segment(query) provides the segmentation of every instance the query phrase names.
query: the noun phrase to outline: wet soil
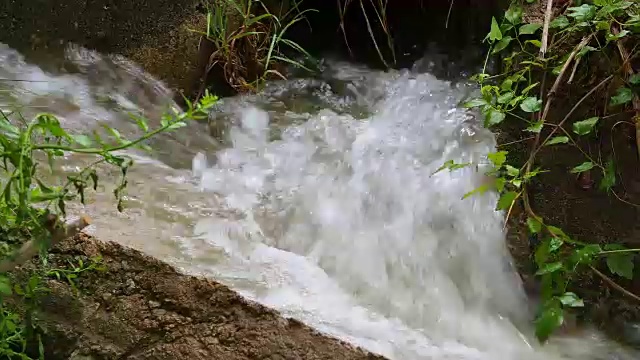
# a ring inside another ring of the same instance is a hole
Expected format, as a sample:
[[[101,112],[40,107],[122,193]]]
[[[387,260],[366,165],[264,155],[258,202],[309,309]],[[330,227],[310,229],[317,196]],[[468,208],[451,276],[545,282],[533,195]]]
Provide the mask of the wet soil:
[[[42,297],[36,308],[38,323],[46,329],[45,344],[46,359],[207,359],[271,359],[275,360],[294,359],[385,359],[319,333],[296,320],[284,318],[275,311],[244,298],[220,283],[210,280],[181,274],[169,265],[129,248],[110,242],[103,242],[83,234],[64,241],[52,248],[50,259],[51,268],[69,269],[69,261],[76,263],[80,260],[87,264],[98,255],[102,257],[103,271],[85,271],[74,281],[76,290],[64,279],[49,278],[44,285],[51,289],[50,293]],[[35,259],[15,272],[14,276],[27,277],[39,264]]]

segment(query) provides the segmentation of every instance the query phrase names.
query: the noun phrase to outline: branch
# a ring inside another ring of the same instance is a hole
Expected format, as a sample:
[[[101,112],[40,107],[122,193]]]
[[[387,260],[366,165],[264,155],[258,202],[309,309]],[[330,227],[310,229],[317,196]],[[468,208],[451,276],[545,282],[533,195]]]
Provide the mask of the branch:
[[[547,0],[547,6],[545,14],[544,23],[543,27],[542,42],[540,50],[540,57],[544,59],[548,46],[548,41],[549,27],[551,19],[552,12],[553,6],[553,0]]]
[[[52,246],[63,240],[74,236],[91,223],[91,219],[85,215],[81,216],[78,220],[68,224],[60,224],[58,216],[50,215],[46,218],[44,226],[49,231],[52,236],[51,245]],[[27,242],[20,248],[12,259],[7,259],[0,263],[0,273],[9,271],[31,259],[33,257],[39,253],[38,244],[32,239]]]

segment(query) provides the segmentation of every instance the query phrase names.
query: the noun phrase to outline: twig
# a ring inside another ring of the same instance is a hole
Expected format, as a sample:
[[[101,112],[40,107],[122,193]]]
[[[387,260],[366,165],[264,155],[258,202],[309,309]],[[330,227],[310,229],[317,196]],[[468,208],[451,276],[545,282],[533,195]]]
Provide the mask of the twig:
[[[45,221],[44,227],[51,233],[51,247],[62,240],[78,235],[79,232],[90,224],[91,220],[88,216],[82,216],[77,220],[71,223],[64,225],[59,224],[59,220],[57,216],[53,215],[49,215]],[[38,254],[38,244],[33,240],[29,240],[20,248],[12,259],[8,259],[0,263],[0,273],[7,272],[24,263],[34,256]]]
[[[540,50],[540,58],[544,58],[547,51],[548,45],[549,26],[550,24],[553,6],[553,0],[547,0],[547,6],[545,14],[544,23],[543,27],[542,42]]]
[[[572,83],[577,70],[578,66],[580,62],[581,58],[579,58],[575,61],[574,66],[572,72],[567,82],[569,84],[571,84]]]
[[[612,287],[624,294],[634,299],[635,300],[640,302],[640,297],[629,291],[625,289],[609,277],[601,272],[591,265],[589,265],[590,269],[595,273],[603,280]]]

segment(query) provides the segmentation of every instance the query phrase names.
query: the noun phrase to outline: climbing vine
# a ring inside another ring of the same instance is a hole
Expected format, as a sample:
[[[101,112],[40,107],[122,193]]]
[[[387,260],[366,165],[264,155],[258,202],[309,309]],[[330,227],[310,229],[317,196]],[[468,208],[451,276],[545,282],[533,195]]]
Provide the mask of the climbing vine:
[[[602,161],[579,146],[579,138],[595,137],[605,120],[595,108],[588,118],[577,118],[576,112],[589,98],[615,87],[608,97],[606,109],[616,114],[630,113],[640,138],[640,75],[635,73],[631,64],[638,55],[640,32],[640,3],[636,1],[614,0],[570,1],[552,1],[523,0],[513,1],[501,17],[492,19],[485,41],[490,46],[483,71],[472,78],[480,85],[480,96],[465,103],[465,107],[477,109],[483,114],[486,127],[502,126],[503,122],[514,123],[533,140],[527,159],[521,165],[510,162],[508,150],[488,154],[488,160],[494,168],[488,173],[496,180],[471,191],[467,196],[492,190],[500,194],[496,209],[509,213],[519,200],[526,211],[528,233],[540,240],[535,250],[534,259],[542,291],[542,301],[535,321],[537,337],[543,342],[563,323],[567,307],[584,307],[584,301],[570,289],[580,271],[592,271],[622,292],[640,299],[614,282],[616,277],[633,279],[635,257],[640,249],[630,249],[618,244],[601,245],[578,241],[559,227],[546,223],[544,218],[537,215],[529,202],[527,188],[544,170],[544,163],[538,165],[536,156],[545,147],[571,146],[577,148],[585,158],[566,171],[576,176],[590,178],[589,173],[597,171],[601,173],[598,189],[615,196],[616,168],[613,157]],[[558,98],[560,87],[575,85],[579,74],[597,73],[597,80],[583,97],[573,101],[557,122],[552,122],[551,107]],[[492,56],[503,63],[499,71],[490,72],[487,65]],[[468,165],[448,161],[438,170],[454,170]],[[603,257],[610,275],[596,269],[597,263]],[[593,66],[598,59],[605,59],[606,66]]]

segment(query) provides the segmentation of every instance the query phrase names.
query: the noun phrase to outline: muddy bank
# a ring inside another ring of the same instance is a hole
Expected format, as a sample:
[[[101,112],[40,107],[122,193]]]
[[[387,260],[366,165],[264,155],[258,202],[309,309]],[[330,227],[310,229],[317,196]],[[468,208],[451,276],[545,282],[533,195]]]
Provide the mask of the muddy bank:
[[[51,289],[50,293],[42,297],[36,308],[36,316],[46,330],[45,343],[46,359],[220,359],[384,359],[317,332],[298,321],[283,318],[276,312],[242,297],[227,287],[214,281],[180,274],[172,267],[137,251],[111,242],[105,243],[84,234],[60,243],[50,253],[51,268],[69,269],[68,261],[90,263],[92,257],[102,256],[103,271],[92,270],[81,273],[74,282],[77,289],[77,295],[68,281],[49,278],[44,285]],[[38,265],[32,261],[16,272],[14,276],[25,277]]]

